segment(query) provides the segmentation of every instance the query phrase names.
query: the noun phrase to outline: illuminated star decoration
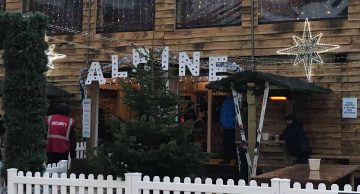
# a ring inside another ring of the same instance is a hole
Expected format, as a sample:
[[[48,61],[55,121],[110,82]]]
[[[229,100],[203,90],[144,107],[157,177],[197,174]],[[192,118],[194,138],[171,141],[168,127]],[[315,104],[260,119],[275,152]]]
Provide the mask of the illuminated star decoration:
[[[278,54],[291,55],[296,55],[296,58],[294,62],[294,66],[302,62],[303,62],[307,78],[309,82],[311,81],[312,67],[313,61],[323,63],[323,61],[318,53],[324,53],[336,49],[340,47],[339,45],[323,44],[319,43],[322,35],[321,33],[312,38],[312,36],[308,19],[306,19],[302,38],[293,35],[293,39],[296,45],[292,47],[284,49],[277,51]]]
[[[55,46],[54,44],[49,46],[48,50],[45,51],[45,55],[46,54],[48,58],[48,62],[47,66],[52,69],[54,68],[53,60],[54,61],[58,59],[61,59],[66,57],[66,55],[62,54],[54,53]]]

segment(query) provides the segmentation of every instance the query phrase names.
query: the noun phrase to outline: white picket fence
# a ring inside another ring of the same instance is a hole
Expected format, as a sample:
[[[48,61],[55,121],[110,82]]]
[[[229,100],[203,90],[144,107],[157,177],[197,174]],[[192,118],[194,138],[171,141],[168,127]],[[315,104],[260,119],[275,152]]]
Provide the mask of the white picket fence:
[[[48,164],[46,167],[45,172],[50,173],[50,174],[53,173],[67,173],[68,168],[69,168],[68,164],[68,160],[63,160],[59,161],[56,165],[55,163],[53,164]]]
[[[125,174],[125,180],[115,179],[111,175],[105,179],[100,175],[95,179],[93,175],[89,175],[86,179],[84,175],[80,175],[77,179],[73,173],[69,178],[65,173],[59,177],[57,173],[52,174],[46,173],[42,176],[38,172],[33,176],[29,171],[25,174],[14,169],[8,169],[8,194],[59,194],[136,194],[170,194],[170,192],[174,194],[180,194],[180,192],[187,194],[193,193],[198,194],[204,193],[208,194],[213,193],[246,194],[327,194],[350,193],[360,193],[360,192],[352,192],[350,185],[346,185],[343,192],[339,192],[339,186],[333,185],[330,190],[326,190],[325,184],[320,184],[318,189],[313,189],[313,185],[309,182],[306,186],[306,189],[301,189],[300,184],[296,183],[290,188],[290,180],[286,179],[271,179],[271,186],[264,184],[258,185],[255,181],[251,181],[249,185],[245,185],[245,181],[241,180],[236,183],[232,180],[227,180],[226,185],[222,179],[217,179],[214,184],[213,180],[208,178],[204,180],[197,178],[193,181],[189,178],[186,178],[182,181],[177,177],[172,180],[168,177],[164,177],[161,181],[157,176],[150,180],[150,177],[146,176],[142,179],[141,173],[129,173]]]
[[[76,158],[78,159],[82,159],[86,158],[86,142],[77,142],[76,145]]]

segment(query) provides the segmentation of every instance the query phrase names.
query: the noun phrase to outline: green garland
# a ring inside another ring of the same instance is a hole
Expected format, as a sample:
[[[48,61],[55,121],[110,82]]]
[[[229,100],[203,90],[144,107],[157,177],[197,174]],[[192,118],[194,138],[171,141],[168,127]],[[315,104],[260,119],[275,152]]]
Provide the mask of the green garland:
[[[47,48],[47,44],[44,39],[47,25],[47,17],[39,13],[25,15],[18,13],[0,13],[0,49],[5,50],[3,55],[5,70],[4,101],[5,113],[4,119],[6,131],[5,146],[5,169],[10,168],[17,168],[23,171],[42,171],[45,159],[44,146],[44,141],[46,130],[44,123],[47,108],[46,87],[47,84],[45,74],[47,70],[47,57],[44,52]]]

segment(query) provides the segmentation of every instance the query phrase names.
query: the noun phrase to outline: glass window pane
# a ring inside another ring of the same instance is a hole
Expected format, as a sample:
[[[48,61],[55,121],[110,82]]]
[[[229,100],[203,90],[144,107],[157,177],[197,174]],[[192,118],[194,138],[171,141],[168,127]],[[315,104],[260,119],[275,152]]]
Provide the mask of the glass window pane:
[[[221,26],[225,26],[238,25],[241,23],[242,5],[242,0],[177,0],[177,9],[176,28],[191,28],[202,27]]]
[[[261,14],[259,20],[262,22],[281,21],[302,20],[307,18],[310,19],[321,19],[334,18],[347,17],[348,9],[348,0],[261,0]]]
[[[66,34],[80,32],[82,31],[83,4],[83,0],[29,0],[28,11],[34,12],[37,11],[41,12],[48,16],[49,16],[49,22],[50,26],[48,30],[48,34]]]
[[[0,0],[0,11],[5,11],[5,2],[7,1],[3,0]]]
[[[97,32],[114,32],[137,31],[145,31],[154,29],[154,24],[155,0],[98,0],[97,27]]]

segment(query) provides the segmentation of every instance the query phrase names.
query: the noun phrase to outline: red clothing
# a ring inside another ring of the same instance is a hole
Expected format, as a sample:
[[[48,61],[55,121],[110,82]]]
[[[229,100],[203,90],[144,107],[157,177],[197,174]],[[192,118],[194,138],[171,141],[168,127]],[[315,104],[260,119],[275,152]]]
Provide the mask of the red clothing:
[[[73,130],[75,126],[75,120],[65,115],[55,114],[57,115],[52,115],[46,118],[46,122],[48,127],[48,131],[46,149],[47,152],[62,153],[68,153],[70,149],[70,139],[69,141],[71,129],[72,130]]]

